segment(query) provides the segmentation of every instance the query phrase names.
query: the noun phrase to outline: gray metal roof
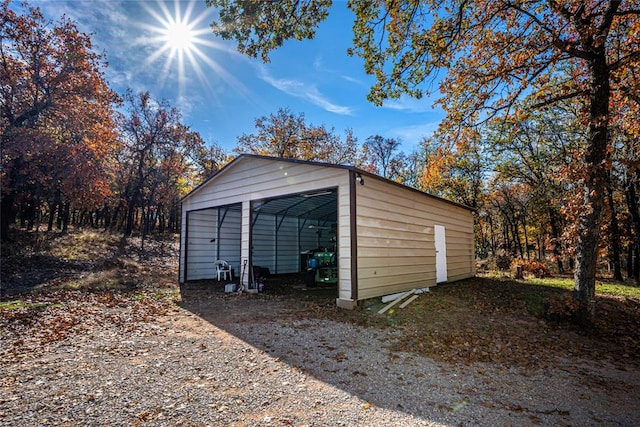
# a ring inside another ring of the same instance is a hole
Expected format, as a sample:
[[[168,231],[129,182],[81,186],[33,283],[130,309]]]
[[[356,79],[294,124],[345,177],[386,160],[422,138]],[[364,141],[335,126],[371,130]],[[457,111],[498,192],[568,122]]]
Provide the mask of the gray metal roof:
[[[336,189],[332,190],[319,190],[306,193],[259,201],[253,203],[255,213],[263,213],[278,216],[295,217],[308,220],[314,220],[328,222],[337,222],[337,200]]]

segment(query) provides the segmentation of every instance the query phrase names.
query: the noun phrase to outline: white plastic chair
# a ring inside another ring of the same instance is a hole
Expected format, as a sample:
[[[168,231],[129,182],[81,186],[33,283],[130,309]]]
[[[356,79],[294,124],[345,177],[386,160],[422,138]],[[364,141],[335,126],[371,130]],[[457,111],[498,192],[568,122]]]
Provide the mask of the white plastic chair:
[[[225,280],[232,280],[232,273],[231,268],[228,262],[223,260],[216,260],[215,263],[217,278],[218,281],[220,281],[221,277]]]

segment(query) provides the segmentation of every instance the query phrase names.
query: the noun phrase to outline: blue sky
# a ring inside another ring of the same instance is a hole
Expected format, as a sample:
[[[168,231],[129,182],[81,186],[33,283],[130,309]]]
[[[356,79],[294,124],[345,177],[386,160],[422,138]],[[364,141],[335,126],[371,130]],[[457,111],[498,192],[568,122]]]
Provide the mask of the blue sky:
[[[197,1],[31,0],[29,4],[41,7],[46,17],[55,20],[64,14],[76,21],[80,30],[91,35],[96,50],[105,53],[109,65],[105,70],[106,78],[113,89],[122,94],[128,87],[135,91],[149,91],[154,98],[167,100],[183,112],[183,122],[202,135],[207,142],[214,142],[230,152],[236,144],[237,137],[254,132],[255,118],[277,113],[278,108],[289,108],[295,115],[303,113],[307,124],[324,125],[343,137],[345,129],[352,128],[360,143],[372,135],[401,139],[403,151],[408,154],[416,148],[419,141],[433,132],[444,115],[440,110],[434,110],[432,100],[401,99],[388,101],[383,107],[375,107],[365,99],[374,79],[364,73],[362,59],[345,54],[352,41],[353,13],[346,7],[346,1],[335,1],[328,19],[321,26],[314,41],[289,41],[271,55],[271,62],[266,64],[239,54],[235,49],[235,43],[215,37],[208,27],[215,17],[215,10],[205,7],[204,0]],[[192,28],[191,49],[172,51],[164,34],[172,22],[183,22]]]

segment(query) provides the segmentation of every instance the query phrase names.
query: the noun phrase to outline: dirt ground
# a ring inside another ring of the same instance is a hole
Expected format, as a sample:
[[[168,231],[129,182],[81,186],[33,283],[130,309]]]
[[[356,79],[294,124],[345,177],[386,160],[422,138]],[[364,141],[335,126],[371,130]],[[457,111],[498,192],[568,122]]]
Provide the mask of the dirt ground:
[[[550,320],[542,316],[543,304],[549,301],[561,301],[569,296],[569,291],[508,280],[481,277],[435,287],[403,309],[394,308],[382,315],[375,314],[383,305],[379,298],[366,301],[355,311],[338,309],[335,304],[337,290],[331,286],[306,288],[302,274],[266,278],[264,293],[250,295],[245,294],[236,298],[290,301],[292,316],[312,316],[343,321],[361,325],[395,329],[402,332],[403,337],[398,344],[398,350],[409,351],[438,360],[469,363],[478,362],[491,362],[505,365],[543,368],[559,359],[583,357],[614,364],[621,367],[640,365],[640,300],[632,298],[597,296],[598,317],[593,328],[587,332],[568,322]],[[125,298],[143,295],[172,304],[177,303],[195,312],[208,311],[207,301],[212,298],[225,298],[224,283],[209,281],[191,283],[179,290],[177,284],[177,242],[175,238],[148,239],[142,252],[141,241],[101,232],[79,232],[66,235],[39,233],[25,234],[22,242],[3,246],[2,267],[2,300],[9,301],[17,295],[35,302],[41,299],[55,301],[57,291],[75,290],[90,294],[107,292]],[[50,302],[36,308],[26,305],[22,317],[39,316]],[[258,304],[254,312],[245,313],[251,320],[270,316]],[[7,307],[2,312],[5,317],[16,315]]]
[[[511,367],[543,369],[572,358],[591,359],[623,369],[640,368],[640,301],[631,298],[611,297],[598,297],[598,318],[592,330],[585,331],[569,322],[551,321],[541,316],[533,305],[544,299],[562,300],[567,291],[505,280],[478,278],[436,286],[427,294],[422,295],[403,309],[393,308],[382,315],[376,314],[384,305],[379,298],[367,301],[358,309],[351,312],[335,307],[336,289],[331,287],[307,288],[302,276],[290,276],[267,279],[266,293],[238,295],[232,298],[285,301],[289,303],[289,309],[276,313],[267,312],[259,305],[246,305],[241,312],[225,311],[207,301],[225,297],[223,285],[212,282],[191,283],[182,290],[182,305],[192,311],[209,318],[238,316],[237,321],[241,323],[244,319],[299,318],[311,317],[338,320],[359,325],[393,329],[401,332],[402,337],[395,346],[395,350],[412,352],[435,360],[459,363],[489,362]],[[536,297],[536,302],[527,301],[532,295]]]
[[[593,328],[586,331],[568,322],[552,320],[541,315],[545,301],[563,301],[568,291],[504,279],[476,278],[435,287],[402,309],[393,309],[380,316],[377,312],[384,305],[379,298],[367,301],[354,311],[336,308],[336,287],[306,288],[303,276],[293,275],[268,278],[263,294],[226,294],[223,283],[208,281],[190,283],[179,289],[176,282],[177,245],[170,241],[147,241],[146,252],[140,253],[139,242],[111,237],[97,233],[55,237],[39,241],[37,250],[2,253],[2,297],[0,301],[0,323],[1,357],[17,370],[27,369],[31,354],[51,359],[46,352],[53,348],[73,348],[90,338],[97,328],[118,328],[129,337],[173,322],[172,330],[179,328],[183,337],[204,346],[211,331],[208,324],[229,331],[253,331],[257,336],[242,337],[249,342],[258,343],[262,352],[275,352],[291,366],[305,366],[305,355],[293,356],[290,349],[277,347],[291,345],[282,336],[264,337],[256,325],[272,325],[264,330],[291,325],[331,324],[378,331],[385,336],[380,343],[391,358],[398,354],[411,355],[438,365],[441,372],[469,368],[484,376],[518,370],[521,379],[544,377],[545,372],[564,373],[597,395],[617,396],[623,404],[635,408],[632,416],[607,425],[631,425],[640,404],[638,381],[640,377],[640,299],[598,296],[597,304],[598,318]],[[355,389],[372,380],[360,367],[354,370],[350,380],[338,379],[336,384],[361,378]],[[335,343],[322,349],[332,363],[344,360]],[[0,399],[0,415],[9,413],[7,401]],[[531,415],[532,425],[545,424],[537,413]],[[570,418],[554,410],[565,425],[571,425]],[[515,414],[523,411],[512,404],[509,410]],[[554,382],[544,385],[553,390]]]

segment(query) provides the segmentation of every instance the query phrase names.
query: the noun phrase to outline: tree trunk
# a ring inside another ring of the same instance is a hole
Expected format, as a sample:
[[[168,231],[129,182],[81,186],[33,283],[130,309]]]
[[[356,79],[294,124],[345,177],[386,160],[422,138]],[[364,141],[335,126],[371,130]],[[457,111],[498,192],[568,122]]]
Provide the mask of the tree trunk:
[[[539,233],[536,237],[537,251],[537,256],[539,260],[544,260],[545,255],[543,250],[544,246],[544,243],[541,235]]]
[[[553,248],[552,252],[556,260],[559,274],[564,274],[564,269],[563,262],[561,257],[560,234],[558,223],[558,216],[554,208],[550,206],[549,211],[550,224],[552,232],[553,240]]]
[[[530,260],[529,244],[528,231],[527,233],[526,219],[523,218],[522,221],[523,230],[525,242],[525,246],[526,260]]]
[[[29,231],[33,230],[35,222],[36,210],[36,200],[30,199],[25,202],[23,211],[24,213],[26,223],[26,227]]]
[[[510,253],[510,242],[508,232],[508,227],[506,221],[506,217],[503,223],[503,244],[504,248],[507,253]]]
[[[637,238],[634,247],[634,267],[633,271],[634,275],[633,275],[636,285],[640,285],[640,245],[638,241],[638,239]]]
[[[111,226],[112,230],[113,228],[117,229],[118,227],[118,221],[120,210],[122,209],[123,205],[122,201],[119,201],[117,205],[115,206],[112,217],[111,218]]]
[[[628,170],[627,173],[625,193],[626,201],[632,220],[633,234],[634,238],[629,249],[629,262],[630,268],[628,268],[629,278],[634,277],[636,284],[640,282],[637,272],[638,259],[633,260],[634,256],[639,252],[638,249],[640,246],[640,214],[636,190],[635,175],[633,170]]]
[[[574,299],[579,303],[578,318],[583,325],[590,326],[595,318],[595,287],[598,239],[601,226],[607,178],[609,135],[608,130],[610,85],[609,72],[603,47],[600,47],[591,65],[590,119],[587,145],[584,156],[584,166],[583,211],[578,220],[578,239],[576,249],[576,267],[574,277]]]
[[[131,196],[127,201],[126,221],[125,226],[125,230],[124,235],[128,237],[132,235],[138,212],[137,206],[144,206],[141,202],[141,197],[140,190],[136,188],[132,191]]]
[[[49,204],[50,209],[49,216],[47,231],[50,232],[53,230],[53,225],[55,217],[55,215],[58,205],[58,201],[54,201]]]
[[[635,242],[630,242],[627,248],[627,258],[626,262],[627,276],[629,278],[633,277],[634,270],[633,269],[633,261]]]
[[[117,227],[118,230],[121,231],[126,229],[126,226],[128,214],[128,207],[125,203],[123,206],[123,213],[120,220],[119,224]]]
[[[148,225],[147,214],[146,214],[144,206],[143,205],[142,214],[141,235],[141,245],[139,255],[139,259],[141,262],[144,256],[145,244],[145,240],[147,232]]]
[[[70,216],[70,203],[71,202],[67,201],[64,204],[63,208],[62,223],[62,233],[67,233],[68,229],[69,222]]]
[[[160,211],[158,208],[158,212],[163,212],[158,214],[158,233],[163,234],[164,234],[166,227],[167,223],[167,219],[165,215],[164,211]]]
[[[126,223],[125,228],[124,235],[128,237],[131,236],[133,230],[134,212],[134,204],[130,201],[127,211],[126,218]]]
[[[516,217],[514,217],[514,221],[512,223],[512,232],[515,246],[514,250],[520,253],[520,259],[524,259],[524,254],[519,232],[518,221]]]
[[[27,202],[23,202],[19,210],[19,219],[20,225],[18,226],[22,229],[28,228],[27,227],[27,220],[26,222],[27,214],[27,208],[28,204]]]
[[[619,281],[623,281],[621,264],[620,253],[620,235],[617,218],[614,200],[613,197],[613,186],[611,174],[609,174],[608,195],[607,199],[611,216],[610,223],[611,234],[610,243],[610,256],[613,266],[614,274],[613,279]]]
[[[493,219],[492,215],[490,214],[488,218],[489,222],[490,231],[489,232],[490,236],[490,240],[491,252],[494,257],[498,249],[497,248],[496,237],[495,235]]]
[[[140,220],[141,210],[143,209],[142,205],[140,208],[134,209],[133,218],[133,225],[134,229],[136,226],[139,231],[141,230],[141,218]]]
[[[10,230],[10,226],[13,221],[13,210],[14,198],[13,194],[6,194],[1,196],[0,203],[0,239],[4,242],[10,241],[9,230]]]
[[[174,206],[172,206],[169,211],[169,217],[168,222],[169,232],[173,232],[173,226],[176,221],[175,221],[177,214],[176,210]]]
[[[58,203],[58,210],[56,223],[56,227],[58,230],[62,230],[63,226],[63,204],[60,200]]]
[[[111,221],[111,215],[109,206],[105,203],[102,210],[102,214],[104,218],[104,230],[106,230],[110,227]]]

